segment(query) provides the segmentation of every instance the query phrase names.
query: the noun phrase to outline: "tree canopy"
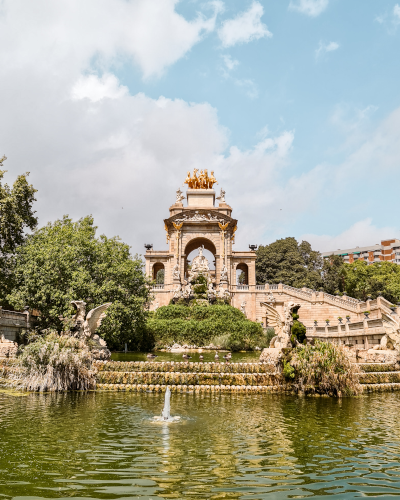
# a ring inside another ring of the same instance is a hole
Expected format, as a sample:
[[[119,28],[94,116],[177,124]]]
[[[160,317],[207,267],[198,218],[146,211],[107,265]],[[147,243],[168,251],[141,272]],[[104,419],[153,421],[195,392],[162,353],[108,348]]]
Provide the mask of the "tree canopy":
[[[396,303],[400,301],[400,265],[386,261],[376,262],[369,266],[365,261],[359,260],[351,264],[343,264],[343,277],[345,286],[345,290],[348,295],[361,300],[366,300],[369,294],[373,299],[381,295],[392,303]]]
[[[288,237],[276,241],[266,246],[260,245],[257,251],[256,268],[256,279],[258,284],[271,283],[283,283],[295,287],[319,288],[322,284],[321,271],[323,264],[323,260],[319,252],[312,250],[311,245],[305,241],[298,243],[294,237]]]
[[[85,300],[87,311],[106,302],[113,302],[98,332],[105,338],[110,348],[121,348],[126,341],[131,349],[147,348],[147,338],[145,333],[146,305],[150,297],[148,282],[143,271],[143,263],[138,257],[132,258],[128,246],[117,237],[109,238],[103,235],[97,238],[93,218],[89,215],[74,223],[68,216],[35,231],[32,235],[28,235],[25,244],[19,247],[16,252],[14,269],[15,285],[7,299],[17,310],[26,305],[41,312],[37,324],[40,329],[51,328],[61,332],[63,326],[62,317],[69,318],[73,312],[70,304],[71,300]]]
[[[18,176],[11,189],[7,184],[3,184],[2,180],[6,171],[1,169],[6,158],[4,155],[0,160],[0,291],[0,305],[6,305],[5,297],[12,287],[12,260],[14,252],[25,240],[25,230],[29,229],[33,230],[37,224],[37,219],[32,207],[35,200],[35,194],[36,190],[28,183],[27,178],[29,172]]]

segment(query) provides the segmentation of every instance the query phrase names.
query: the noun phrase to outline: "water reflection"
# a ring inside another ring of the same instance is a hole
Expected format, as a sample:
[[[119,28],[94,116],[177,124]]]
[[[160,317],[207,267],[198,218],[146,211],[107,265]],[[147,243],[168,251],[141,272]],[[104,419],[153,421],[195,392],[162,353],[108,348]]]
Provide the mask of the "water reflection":
[[[352,399],[304,398],[263,394],[172,394],[172,412],[183,416],[183,422],[172,425],[152,425],[150,419],[163,405],[164,394],[77,393],[70,395],[30,395],[21,399],[0,393],[0,499],[69,498],[123,499],[130,498],[234,498],[247,499],[312,497],[357,498],[363,496],[400,496],[400,438],[397,418],[400,394],[379,394]]]

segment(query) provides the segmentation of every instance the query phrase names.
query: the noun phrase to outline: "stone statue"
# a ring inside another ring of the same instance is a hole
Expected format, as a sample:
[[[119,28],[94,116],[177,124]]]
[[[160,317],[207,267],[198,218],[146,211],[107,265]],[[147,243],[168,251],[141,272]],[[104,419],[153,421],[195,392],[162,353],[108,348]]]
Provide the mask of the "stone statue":
[[[210,280],[208,284],[207,297],[207,298],[212,300],[213,299],[216,297],[216,293],[213,286],[213,282]]]
[[[241,311],[246,317],[246,308],[245,310],[246,305],[246,301],[243,301],[241,304]]]
[[[228,272],[227,268],[224,263],[221,272],[220,282],[221,281],[227,282],[228,280]]]
[[[271,293],[273,292],[269,292],[269,294],[267,294],[265,300],[268,302],[275,303],[276,301],[276,300],[273,294]]]
[[[173,269],[173,279],[176,279],[180,280],[180,276],[179,265],[177,262]]]
[[[220,287],[218,293],[218,298],[222,299],[223,300],[228,300],[230,299],[230,295],[229,291],[221,286]]]
[[[180,189],[179,188],[176,192],[176,203],[181,203],[184,198],[185,200],[185,197]]]
[[[176,287],[173,293],[173,299],[180,299],[182,296],[182,286],[179,282]]]
[[[216,198],[221,203],[226,203],[225,198],[225,192],[221,187],[220,196]]]
[[[86,303],[83,301],[71,301],[71,304],[75,307],[76,312],[72,319],[74,324],[73,326],[74,336],[92,341],[96,344],[96,348],[91,350],[95,358],[105,360],[110,358],[111,354],[107,347],[107,343],[95,333],[100,326],[102,321],[106,315],[105,312],[112,303],[105,303],[93,309],[86,315]]]
[[[183,298],[188,299],[189,299],[192,294],[192,288],[191,283],[185,280],[183,283],[184,286],[183,287],[182,294]]]
[[[158,300],[155,304],[154,308],[154,312],[156,312],[159,307],[159,303]]]
[[[293,324],[293,319],[292,314],[294,308],[300,307],[300,305],[292,302],[286,302],[284,306],[283,316],[271,305],[264,303],[266,310],[268,326],[274,328],[276,336],[271,339],[270,348],[284,348],[291,347],[290,334],[291,327]]]
[[[204,255],[203,254],[204,249],[204,245],[198,248],[199,255],[194,258],[192,262],[191,271],[191,273],[208,273],[209,271],[209,265],[208,261]]]

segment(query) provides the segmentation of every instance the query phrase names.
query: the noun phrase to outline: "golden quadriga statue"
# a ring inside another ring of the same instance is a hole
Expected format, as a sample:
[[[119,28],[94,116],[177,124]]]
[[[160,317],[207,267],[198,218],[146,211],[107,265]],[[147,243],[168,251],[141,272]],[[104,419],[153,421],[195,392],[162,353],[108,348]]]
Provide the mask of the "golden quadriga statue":
[[[187,176],[184,183],[187,184],[189,189],[212,189],[214,184],[218,184],[214,175],[214,171],[211,171],[210,177],[208,174],[207,169],[200,171],[199,175],[197,175],[199,169],[195,169],[192,177],[190,171],[188,171]]]

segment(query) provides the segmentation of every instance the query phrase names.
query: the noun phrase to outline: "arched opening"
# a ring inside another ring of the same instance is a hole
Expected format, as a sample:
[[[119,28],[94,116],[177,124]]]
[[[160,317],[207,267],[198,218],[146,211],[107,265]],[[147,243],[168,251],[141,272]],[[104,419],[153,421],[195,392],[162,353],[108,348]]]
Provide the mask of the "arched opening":
[[[248,279],[248,268],[247,264],[243,263],[241,263],[237,265],[236,270],[236,284],[239,285],[247,285],[249,284]]]
[[[199,253],[198,248],[204,246],[203,254],[208,261],[210,270],[210,275],[215,279],[215,261],[216,249],[214,244],[209,240],[205,238],[196,238],[187,243],[185,250],[185,269],[184,267],[185,279],[188,275],[188,272],[190,269],[191,264],[193,260]]]
[[[163,263],[158,262],[153,265],[153,280],[155,280],[157,285],[158,284],[164,284],[165,276],[165,268]]]

